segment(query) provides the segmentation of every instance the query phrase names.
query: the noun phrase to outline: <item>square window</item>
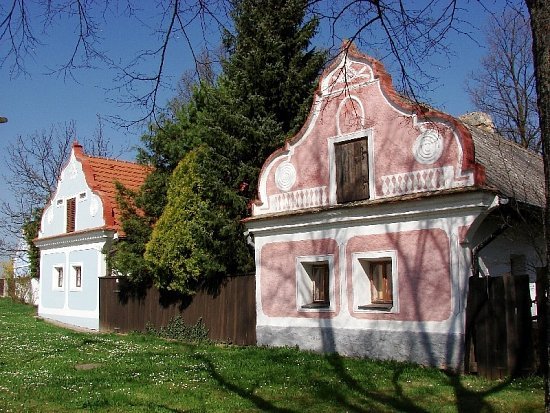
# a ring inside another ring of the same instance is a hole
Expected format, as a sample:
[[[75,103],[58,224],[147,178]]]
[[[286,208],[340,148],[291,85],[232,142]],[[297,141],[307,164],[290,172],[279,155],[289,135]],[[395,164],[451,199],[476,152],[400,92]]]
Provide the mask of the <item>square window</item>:
[[[397,312],[397,268],[396,253],[393,251],[383,251],[385,252],[362,253],[357,253],[353,254],[353,267],[352,272],[353,286],[354,308],[359,311],[390,312]]]
[[[297,260],[297,300],[298,310],[332,310],[334,282],[332,274],[332,257],[321,256],[323,257],[299,257]]]
[[[368,266],[367,275],[370,281],[371,293],[371,303],[390,306],[393,304],[392,283],[391,259],[385,259],[378,261],[370,261],[365,264]]]

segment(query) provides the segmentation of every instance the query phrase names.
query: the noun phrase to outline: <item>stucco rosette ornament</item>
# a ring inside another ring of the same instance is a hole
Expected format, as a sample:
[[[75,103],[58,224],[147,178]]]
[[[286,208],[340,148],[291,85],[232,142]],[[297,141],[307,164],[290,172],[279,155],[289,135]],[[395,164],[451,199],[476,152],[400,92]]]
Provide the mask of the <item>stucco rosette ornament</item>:
[[[427,130],[417,137],[413,145],[412,151],[415,158],[420,164],[433,164],[440,158],[443,148],[442,136],[436,130]]]
[[[277,168],[275,175],[275,181],[277,188],[282,191],[286,191],[290,190],[293,186],[296,180],[296,171],[293,165],[289,162],[282,162]]]

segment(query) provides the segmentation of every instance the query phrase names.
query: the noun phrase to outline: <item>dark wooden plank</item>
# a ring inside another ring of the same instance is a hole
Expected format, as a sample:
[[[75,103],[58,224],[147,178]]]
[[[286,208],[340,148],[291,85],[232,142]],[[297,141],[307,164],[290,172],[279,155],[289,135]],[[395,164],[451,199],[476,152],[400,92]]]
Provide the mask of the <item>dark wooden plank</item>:
[[[116,330],[121,331],[144,330],[148,324],[158,328],[167,325],[174,316],[181,316],[186,324],[196,324],[198,320],[202,319],[205,326],[209,331],[209,337],[214,340],[227,341],[237,344],[246,345],[255,344],[255,279],[253,275],[238,277],[231,277],[221,286],[218,294],[209,294],[205,292],[199,292],[192,299],[179,297],[173,295],[162,294],[155,288],[149,288],[137,295],[126,292],[127,286],[123,278],[119,279],[119,292],[117,292],[116,277],[100,279],[100,328],[104,330]]]
[[[367,137],[355,140],[335,144],[335,157],[337,202],[341,203],[367,199],[369,198],[368,159],[368,150]]]

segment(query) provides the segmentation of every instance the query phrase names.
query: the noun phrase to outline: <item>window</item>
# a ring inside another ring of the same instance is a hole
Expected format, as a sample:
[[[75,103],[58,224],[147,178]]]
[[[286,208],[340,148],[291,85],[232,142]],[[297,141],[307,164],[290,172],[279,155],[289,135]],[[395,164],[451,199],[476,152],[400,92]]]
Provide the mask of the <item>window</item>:
[[[53,278],[54,288],[57,289],[63,289],[64,283],[64,274],[63,267],[61,266],[56,266],[55,268],[54,266]]]
[[[384,252],[361,253],[353,253],[353,274],[352,272],[353,284],[354,308],[360,311],[379,311],[397,312],[397,270],[396,253],[393,251],[382,251]]]
[[[297,304],[299,310],[315,310],[332,309],[331,305],[334,301],[332,297],[333,293],[331,278],[332,257],[299,257],[297,264]]]
[[[71,198],[66,200],[66,231],[67,233],[74,232],[75,230],[76,212],[76,198]]]
[[[334,145],[336,168],[336,199],[337,203],[342,203],[367,199],[369,198],[368,150],[367,137],[358,139],[336,143]]]
[[[82,267],[79,265],[75,265],[77,266],[73,266],[73,273],[74,283],[74,287],[78,289],[82,288]]]
[[[391,274],[392,268],[391,260],[382,260],[380,261],[372,261],[367,263],[368,267],[368,271],[367,274],[369,278],[371,290],[371,305],[379,305],[390,308],[393,303],[392,284],[392,276]]]
[[[330,305],[329,292],[329,275],[328,264],[324,263],[322,264],[316,264],[311,266],[312,294],[313,299],[312,300],[312,304]]]

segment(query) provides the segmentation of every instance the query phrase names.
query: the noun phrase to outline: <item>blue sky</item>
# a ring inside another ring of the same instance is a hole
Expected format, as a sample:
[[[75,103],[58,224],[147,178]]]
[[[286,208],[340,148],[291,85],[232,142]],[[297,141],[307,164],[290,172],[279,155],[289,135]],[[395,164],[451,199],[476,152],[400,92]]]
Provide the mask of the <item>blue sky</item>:
[[[52,125],[75,121],[78,140],[92,137],[97,127],[97,115],[105,118],[116,116],[128,119],[139,119],[143,114],[143,110],[118,104],[121,94],[111,89],[118,84],[114,80],[116,72],[101,65],[96,69],[74,71],[75,79],[46,74],[50,69],[66,61],[75,40],[73,21],[58,20],[47,35],[40,35],[40,28],[35,32],[43,44],[36,48],[34,58],[27,59],[26,64],[29,74],[12,77],[8,66],[0,67],[0,77],[2,88],[0,103],[0,115],[9,118],[8,124],[0,124],[0,143],[4,157],[6,146],[20,136],[24,137],[43,130],[49,130]],[[465,0],[459,3],[465,9],[460,12],[460,17],[472,25],[463,27],[477,42],[467,36],[451,33],[448,39],[452,55],[421,63],[427,72],[439,80],[430,92],[420,97],[440,109],[453,115],[460,115],[473,109],[465,89],[465,83],[470,73],[478,67],[480,59],[485,53],[483,29],[488,17],[485,9],[476,1]],[[114,59],[122,63],[130,61],[137,51],[155,46],[158,42],[158,36],[151,33],[150,27],[160,20],[160,13],[154,2],[146,2],[145,9],[141,11],[142,23],[120,16],[101,21],[100,33],[103,39],[100,47]],[[170,45],[166,69],[168,87],[163,89],[158,99],[160,104],[165,104],[175,93],[176,82],[184,71],[192,69],[193,59],[183,40],[179,39]],[[132,128],[128,131],[105,122],[104,133],[117,148],[137,146],[144,126]],[[0,164],[0,199],[5,200],[10,198],[4,178],[6,172],[3,160]],[[203,43],[204,34],[199,27],[191,27],[190,32],[195,49],[199,50]],[[332,42],[323,27],[315,42],[322,47],[329,47]],[[496,12],[500,9],[505,0],[485,1],[484,6]],[[213,46],[219,42],[215,28],[209,27],[205,34]],[[340,27],[340,36],[344,37],[354,27]],[[364,53],[377,54],[361,44],[360,48]],[[123,157],[132,160],[135,153],[130,152]],[[385,62],[392,74],[391,62]],[[0,44],[0,50],[7,45]]]

